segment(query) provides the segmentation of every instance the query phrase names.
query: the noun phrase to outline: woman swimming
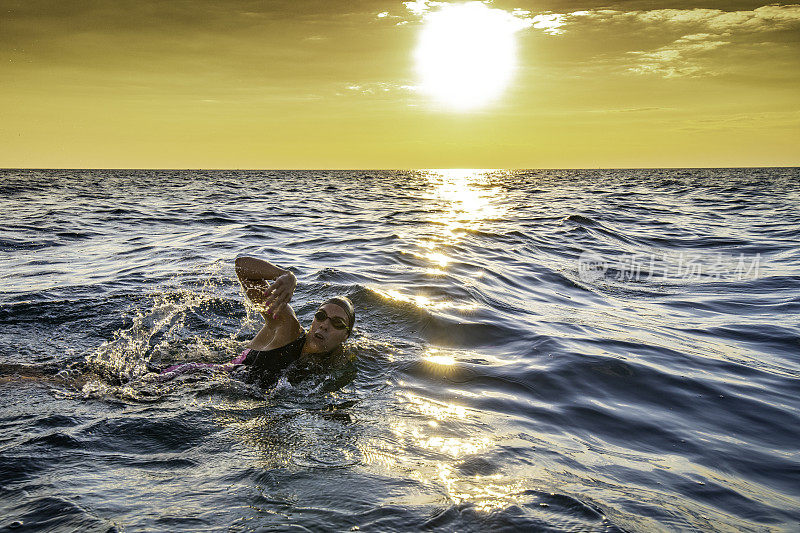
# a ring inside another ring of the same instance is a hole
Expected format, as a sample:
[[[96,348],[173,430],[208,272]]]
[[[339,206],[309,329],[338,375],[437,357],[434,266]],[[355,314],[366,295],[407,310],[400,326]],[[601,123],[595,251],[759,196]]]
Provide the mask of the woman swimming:
[[[243,364],[249,369],[248,381],[258,381],[263,387],[275,382],[278,372],[296,362],[327,367],[344,361],[342,345],[351,333],[355,322],[355,312],[352,302],[345,296],[330,298],[319,307],[307,332],[303,328],[289,304],[297,284],[295,275],[264,260],[251,257],[238,257],[235,261],[235,271],[248,299],[258,307],[266,323],[248,345],[242,354],[225,364],[189,363],[168,367],[159,374],[164,380],[189,371],[205,369],[223,371],[230,371]]]

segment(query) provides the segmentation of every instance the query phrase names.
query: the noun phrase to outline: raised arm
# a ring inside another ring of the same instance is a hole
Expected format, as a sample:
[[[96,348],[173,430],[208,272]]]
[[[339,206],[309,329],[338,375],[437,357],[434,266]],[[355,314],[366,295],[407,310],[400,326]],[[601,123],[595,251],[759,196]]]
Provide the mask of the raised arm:
[[[235,259],[235,270],[238,278],[243,287],[248,298],[259,308],[266,319],[271,315],[276,318],[278,314],[287,308],[297,283],[296,278],[292,272],[276,266],[264,260],[245,256],[240,256]]]

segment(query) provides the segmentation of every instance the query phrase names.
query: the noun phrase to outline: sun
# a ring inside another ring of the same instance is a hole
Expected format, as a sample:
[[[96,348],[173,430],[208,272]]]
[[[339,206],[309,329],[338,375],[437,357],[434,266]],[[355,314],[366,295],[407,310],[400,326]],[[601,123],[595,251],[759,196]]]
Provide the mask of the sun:
[[[427,14],[415,53],[416,66],[421,85],[419,89],[439,103],[456,110],[467,110],[485,105],[496,99],[504,90],[511,78],[515,67],[515,32],[521,28],[522,21],[512,14],[502,10],[491,8],[480,2],[469,2],[460,4],[446,4],[436,11]]]

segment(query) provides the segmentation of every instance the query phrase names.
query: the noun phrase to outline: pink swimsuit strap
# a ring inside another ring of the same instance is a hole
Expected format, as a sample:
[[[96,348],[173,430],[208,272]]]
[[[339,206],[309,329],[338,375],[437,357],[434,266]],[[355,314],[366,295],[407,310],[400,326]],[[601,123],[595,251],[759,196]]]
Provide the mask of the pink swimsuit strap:
[[[161,375],[168,374],[178,375],[195,370],[200,370],[207,369],[227,371],[232,369],[234,365],[240,364],[244,361],[251,350],[246,348],[241,354],[228,363],[221,364],[211,363],[184,363],[168,367],[160,372]]]
[[[247,348],[242,353],[242,354],[231,361],[230,364],[241,364],[246,358],[249,353],[250,353],[251,349]]]

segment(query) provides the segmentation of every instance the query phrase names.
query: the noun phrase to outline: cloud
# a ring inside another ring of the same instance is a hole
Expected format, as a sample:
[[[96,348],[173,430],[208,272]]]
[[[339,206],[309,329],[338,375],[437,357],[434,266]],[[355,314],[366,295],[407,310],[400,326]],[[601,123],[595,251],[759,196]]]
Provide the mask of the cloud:
[[[617,113],[647,113],[659,111],[670,111],[674,108],[664,107],[638,107],[636,108],[625,108],[609,109],[589,110],[590,113],[608,114]]]
[[[530,11],[517,8],[509,12],[493,7],[490,0],[483,1],[463,2],[470,4],[483,4],[495,11],[501,11],[506,14],[508,23],[514,26],[515,30],[519,30],[532,27],[551,35],[558,35],[562,33],[561,27],[565,25],[567,15],[548,12],[534,14]],[[402,2],[406,9],[417,19],[424,20],[440,8],[457,2],[444,2],[429,0],[415,0]],[[388,12],[378,13],[379,18],[385,18],[390,16]],[[408,20],[402,20],[398,25],[408,24]]]
[[[729,113],[682,122],[677,129],[691,132],[715,130],[728,130],[735,129],[751,131],[755,129],[785,129],[796,130],[800,123],[800,111],[792,111],[782,110],[780,111],[766,111],[750,113]]]
[[[413,14],[419,17],[423,16],[433,8],[440,7],[446,4],[445,2],[440,2],[428,0],[415,0],[413,1],[409,1],[403,2],[403,5]]]
[[[671,42],[653,49],[628,51],[626,56],[635,62],[625,68],[628,72],[644,75],[657,75],[669,78],[722,74],[721,70],[712,61],[713,53],[724,47],[731,47],[752,41],[753,34],[800,29],[800,4],[780,5],[775,4],[760,7],[752,10],[724,11],[717,9],[664,9],[640,11],[622,11],[605,9],[573,12],[564,14],[562,32],[577,32],[589,26],[593,28],[614,27],[616,32],[624,31],[630,33],[642,30],[649,31],[648,36],[660,34],[668,36],[672,33]]]
[[[705,33],[686,35],[665,46],[649,52],[639,51],[628,52],[639,60],[637,64],[628,68],[631,72],[639,74],[657,74],[667,78],[689,76],[698,76],[702,74],[718,74],[718,72],[709,69],[702,64],[698,58],[711,51],[732,44],[727,40],[722,40],[723,36]]]
[[[563,27],[566,23],[566,15],[547,12],[547,13],[530,16],[530,12],[521,10],[514,10],[512,13],[521,19],[529,22],[531,27],[543,30],[544,33],[551,35],[559,35],[564,33]]]
[[[411,93],[420,90],[417,86],[385,82],[371,82],[369,83],[356,83],[345,86],[345,90],[352,93],[375,96],[402,93]],[[341,95],[344,93],[338,93]]]
[[[753,43],[754,35],[780,31],[792,31],[800,29],[800,4],[781,5],[771,4],[748,10],[727,11],[707,8],[634,10],[596,9],[558,13],[549,11],[538,12],[522,9],[502,10],[513,24],[516,31],[525,29],[536,30],[550,36],[579,35],[583,32],[612,31],[617,42],[630,36],[629,43],[640,34],[643,38],[634,42],[648,42],[651,47],[615,51],[613,59],[610,55],[601,56],[603,61],[615,64],[624,72],[641,75],[655,75],[669,78],[717,75],[724,71],[712,60],[719,51]],[[443,7],[457,2],[446,2],[434,0],[411,0],[402,2],[405,10],[399,13],[383,11],[376,15],[382,19],[395,19],[397,25],[425,21]],[[467,2],[483,4],[494,10],[491,0]]]
[[[589,22],[604,24],[639,22],[650,26],[657,25],[666,25],[674,27],[693,26],[702,28],[711,33],[720,33],[728,31],[742,31],[755,32],[793,29],[800,26],[800,4],[783,5],[773,4],[750,10],[727,11],[703,8],[685,9],[664,9],[625,11],[609,9],[586,10],[562,13],[556,13],[549,11],[538,13],[518,8],[512,10],[510,14],[524,22],[524,26],[542,30],[551,35],[560,35],[582,23]],[[415,17],[423,19],[431,12],[451,3],[432,0],[414,0],[402,2],[405,8]],[[388,17],[390,13],[385,11],[378,14],[379,17]],[[491,7],[492,1],[486,0],[481,2]]]
[[[753,10],[725,11],[714,9],[697,8],[693,9],[665,9],[642,11],[596,10],[572,12],[564,15],[567,23],[589,20],[601,23],[628,22],[640,22],[648,25],[697,26],[712,32],[740,31],[757,32],[792,29],[800,26],[800,4],[784,5],[773,4],[760,7]]]

